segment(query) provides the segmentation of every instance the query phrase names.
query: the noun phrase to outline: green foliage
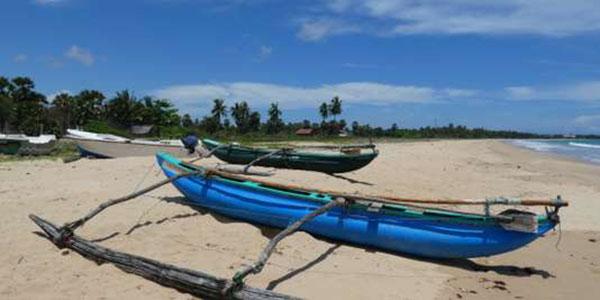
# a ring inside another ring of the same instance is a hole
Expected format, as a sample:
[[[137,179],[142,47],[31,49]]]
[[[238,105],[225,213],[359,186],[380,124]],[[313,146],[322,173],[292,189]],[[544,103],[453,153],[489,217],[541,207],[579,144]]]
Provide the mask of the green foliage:
[[[460,125],[456,126],[451,123],[446,126],[436,127],[423,127],[416,129],[402,129],[398,128],[397,124],[393,124],[389,129],[384,129],[380,127],[372,128],[369,124],[361,125],[355,121],[352,124],[352,135],[359,137],[382,137],[405,138],[453,138],[470,139],[493,138],[556,138],[561,136],[543,135],[513,131],[495,130],[489,130],[481,128],[470,129],[465,126]]]
[[[154,125],[153,133],[160,136],[162,128],[177,126],[181,124],[181,119],[177,112],[177,110],[169,100],[165,99],[156,99],[146,96],[139,100],[126,89],[117,93],[116,96],[109,100],[106,106],[106,119],[115,126],[120,128],[127,129],[134,125]]]
[[[84,90],[72,98],[71,107],[73,115],[73,121],[76,126],[81,126],[85,125],[87,121],[93,120],[97,120],[101,118],[103,111],[103,101],[105,97],[101,92],[93,90]]]
[[[70,128],[79,126],[89,131],[131,137],[127,130],[133,125],[154,125],[150,136],[161,138],[179,138],[190,133],[226,140],[237,140],[241,142],[276,140],[284,141],[313,139],[313,137],[300,137],[295,135],[296,130],[302,128],[312,128],[321,132],[320,139],[335,142],[344,141],[343,137],[336,136],[348,126],[344,118],[338,121],[337,117],[342,114],[342,100],[336,96],[329,101],[320,104],[319,113],[322,118],[322,123],[312,123],[308,120],[285,124],[282,119],[282,112],[277,103],[272,103],[268,110],[268,118],[265,124],[261,126],[260,114],[252,110],[246,101],[235,103],[230,111],[222,99],[214,99],[210,114],[200,119],[193,120],[189,114],[179,115],[177,110],[168,99],[158,99],[148,96],[139,99],[127,90],[117,92],[115,96],[107,100],[101,92],[92,90],[84,90],[75,95],[61,94],[55,97],[49,106],[46,101],[45,96],[35,91],[35,86],[32,80],[26,77],[17,77],[10,79],[0,76],[0,130],[6,130],[7,126],[26,134],[35,135],[42,130],[60,135]],[[390,128],[374,127],[354,121],[351,125],[352,137],[416,138],[551,138],[560,136],[541,135],[511,131],[488,130],[481,128],[470,129],[465,126],[450,124],[442,127],[400,128],[394,123]],[[229,111],[235,126],[232,126],[228,117]],[[580,136],[584,138],[597,138],[597,136]]]
[[[341,114],[342,112],[342,103],[341,99],[337,96],[336,96],[332,98],[332,99],[329,106],[329,113],[336,121],[336,116]]]
[[[266,130],[268,134],[276,134],[282,131],[285,125],[282,120],[281,117],[282,113],[277,103],[271,103],[270,107],[268,111],[269,118],[267,121],[266,126]]]
[[[160,126],[159,130],[160,134],[160,138],[165,139],[177,139],[181,138],[190,133],[190,130],[187,129],[180,126]]]
[[[323,123],[326,120],[329,115],[329,108],[327,104],[328,103],[323,102],[320,106],[319,108],[319,112],[323,120]]]
[[[319,112],[322,118],[322,121],[320,127],[321,133],[324,135],[334,135],[339,134],[343,130],[344,130],[347,124],[344,119],[343,122],[337,122],[337,115],[340,115],[342,112],[342,100],[338,96],[334,96],[328,105],[325,101],[319,106]],[[327,121],[328,116],[332,116],[334,120],[327,122]]]
[[[186,128],[190,128],[194,126],[194,122],[189,114],[188,115],[187,113],[183,115],[181,123],[182,127]]]
[[[214,105],[211,111],[213,120],[216,124],[219,129],[223,128],[222,124],[222,120],[226,118],[227,116],[227,108],[224,103],[224,99],[214,99],[213,101]]]
[[[106,106],[106,114],[107,120],[118,126],[123,128],[127,128],[133,124],[135,117],[134,113],[139,112],[137,107],[137,99],[127,90],[122,90],[124,91],[117,92],[116,96],[109,100]]]
[[[247,102],[243,101],[235,104],[231,110],[231,115],[236,125],[236,127],[239,133],[244,134],[253,131],[258,131],[260,127],[260,114],[257,112],[252,112],[249,107]]]
[[[14,121],[15,113],[15,106],[13,103],[11,98],[6,95],[0,94],[0,131],[4,131],[7,124]]]
[[[99,133],[112,134],[130,138],[132,137],[128,131],[112,126],[106,121],[94,120],[88,122],[87,123],[83,128],[84,130],[92,132]]]
[[[11,125],[20,131],[26,134],[33,135],[39,134],[42,126],[42,121],[44,109],[46,102],[45,96],[33,90],[35,86],[32,80],[26,77],[16,77],[9,81],[4,77],[0,84],[5,92],[4,96],[10,98],[11,106],[9,109],[13,113],[5,115],[10,118]]]

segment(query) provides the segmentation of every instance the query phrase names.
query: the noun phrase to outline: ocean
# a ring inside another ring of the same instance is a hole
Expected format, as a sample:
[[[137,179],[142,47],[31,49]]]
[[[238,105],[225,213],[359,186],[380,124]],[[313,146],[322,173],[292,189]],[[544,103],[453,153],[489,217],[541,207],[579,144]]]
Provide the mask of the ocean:
[[[563,140],[518,140],[510,141],[511,144],[541,152],[554,153],[564,155],[591,163],[600,164],[600,139],[567,139]]]

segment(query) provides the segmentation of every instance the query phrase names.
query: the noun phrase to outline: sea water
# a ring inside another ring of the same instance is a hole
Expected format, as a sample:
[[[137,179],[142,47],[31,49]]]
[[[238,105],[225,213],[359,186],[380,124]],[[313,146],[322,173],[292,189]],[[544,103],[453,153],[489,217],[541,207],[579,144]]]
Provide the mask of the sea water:
[[[537,151],[542,152],[554,153],[563,155],[593,163],[600,164],[600,139],[562,139],[560,140],[517,140],[511,141],[512,144]]]

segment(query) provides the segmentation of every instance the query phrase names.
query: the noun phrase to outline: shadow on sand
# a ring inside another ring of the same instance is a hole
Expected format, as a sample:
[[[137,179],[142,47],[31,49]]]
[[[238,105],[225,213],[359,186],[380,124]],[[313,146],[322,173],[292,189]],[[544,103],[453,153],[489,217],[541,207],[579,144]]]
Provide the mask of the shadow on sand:
[[[510,265],[486,265],[478,263],[470,259],[432,259],[385,251],[378,249],[370,248],[358,245],[350,245],[356,247],[361,248],[370,253],[386,253],[405,258],[415,260],[436,264],[447,267],[455,268],[473,272],[493,272],[501,275],[517,277],[522,277],[539,276],[545,279],[557,277],[546,270],[530,267],[522,267]],[[258,228],[263,236],[267,238],[272,239],[281,229],[254,224],[232,219],[191,204],[183,196],[177,197],[166,197],[162,198],[163,201],[187,206],[195,210],[194,213],[179,214],[155,221],[147,221],[133,226],[125,234],[130,235],[136,230],[143,227],[158,225],[162,224],[168,221],[172,221],[204,215],[209,215],[219,222],[224,224],[237,223],[243,223],[250,224]],[[314,237],[319,240],[334,244],[324,252],[314,259],[299,267],[270,282],[267,287],[268,290],[273,290],[280,284],[306,271],[324,261],[341,246],[337,241],[312,235]],[[121,233],[115,232],[105,237],[95,239],[91,241],[98,242],[105,241],[114,237]]]
[[[309,269],[323,261],[337,249],[342,245],[337,244],[332,246],[323,253],[313,260],[300,267],[296,269],[292,270],[286,274],[270,282],[269,283],[266,289],[271,290],[275,289],[279,284],[292,278],[299,274]]]
[[[522,277],[539,276],[545,279],[550,278],[555,278],[556,276],[545,270],[532,267],[522,267],[510,265],[486,265],[480,264],[469,259],[436,260],[420,259],[422,260],[450,267],[476,272],[493,272],[502,275],[516,277]]]
[[[357,180],[352,178],[348,177],[338,174],[330,173],[326,173],[327,175],[340,179],[347,181],[350,183],[355,184],[360,184],[369,186],[373,186],[374,184],[369,182]]]

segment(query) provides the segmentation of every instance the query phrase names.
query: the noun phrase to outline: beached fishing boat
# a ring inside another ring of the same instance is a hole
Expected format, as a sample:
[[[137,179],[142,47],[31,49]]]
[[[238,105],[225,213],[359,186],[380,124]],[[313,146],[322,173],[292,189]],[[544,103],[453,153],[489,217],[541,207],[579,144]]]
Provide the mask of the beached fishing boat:
[[[101,134],[72,129],[68,129],[65,138],[75,142],[81,155],[85,157],[108,158],[139,156],[152,156],[159,152],[166,152],[178,157],[184,157],[190,155],[181,142],[177,140],[169,140],[153,141],[137,139],[131,139],[109,134]]]
[[[312,234],[345,242],[395,252],[431,258],[463,258],[495,255],[514,250],[528,244],[555,227],[558,222],[558,209],[568,204],[558,198],[552,201],[538,200],[520,200],[502,198],[477,202],[463,200],[462,204],[484,204],[488,206],[494,204],[547,205],[555,208],[541,215],[510,209],[495,215],[488,213],[478,214],[460,212],[400,203],[427,201],[375,196],[371,197],[328,192],[264,182],[186,163],[166,153],[157,154],[157,162],[168,178],[191,172],[200,174],[177,179],[172,184],[185,195],[190,204],[199,206],[229,217],[263,225],[284,228],[311,212],[339,198],[345,198],[350,204],[334,208],[302,225],[301,229]]]
[[[4,134],[0,134],[0,154],[15,155],[48,155],[53,151],[56,145],[56,137],[52,135],[29,136],[21,134],[12,134],[8,135]]]
[[[331,174],[348,172],[356,170],[368,165],[371,161],[377,157],[378,152],[372,144],[367,145],[325,146],[315,146],[311,152],[309,148],[283,148],[277,149],[248,147],[236,144],[225,144],[209,139],[203,139],[202,143],[204,147],[218,158],[228,163],[246,165],[252,163],[259,166],[317,171]]]

